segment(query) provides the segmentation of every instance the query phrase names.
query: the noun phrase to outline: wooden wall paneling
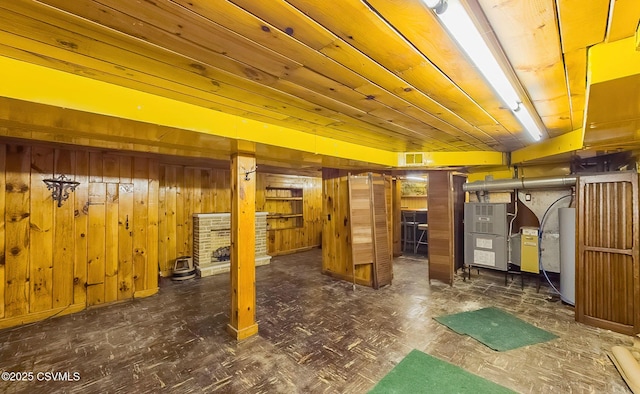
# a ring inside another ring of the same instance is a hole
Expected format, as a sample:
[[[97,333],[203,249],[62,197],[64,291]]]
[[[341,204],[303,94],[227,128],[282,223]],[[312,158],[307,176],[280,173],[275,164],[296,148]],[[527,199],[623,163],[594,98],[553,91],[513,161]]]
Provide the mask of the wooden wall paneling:
[[[75,152],[76,173],[75,181],[80,182],[73,194],[74,200],[74,240],[75,247],[73,265],[73,304],[87,304],[87,288],[88,250],[89,196],[89,155],[87,151],[81,150]]]
[[[134,279],[134,296],[141,291],[147,290],[146,286],[147,282],[147,241],[148,211],[149,167],[147,158],[135,157],[133,161],[134,206],[133,219],[132,223],[133,227],[133,247],[134,253],[133,257]]]
[[[195,211],[195,196],[196,192],[195,185],[195,169],[192,167],[185,167],[184,172],[184,184],[183,188],[184,202],[184,214],[183,218],[184,222],[183,226],[184,236],[183,255],[193,256],[192,249],[193,231],[192,216]]]
[[[186,251],[186,246],[187,242],[186,238],[185,215],[185,200],[187,191],[184,184],[185,176],[185,168],[181,166],[177,168],[176,175],[176,207],[175,211],[176,225],[176,250],[177,256],[181,256],[190,255],[190,253]]]
[[[230,212],[231,208],[230,174],[228,170],[215,170],[216,175],[215,184],[215,212]]]
[[[640,332],[640,248],[638,238],[640,217],[638,210],[638,174],[634,172],[612,173],[583,176],[579,178],[577,190],[577,234],[578,238],[576,248],[577,259],[576,276],[576,320],[584,323],[630,335]]]
[[[130,184],[132,183],[132,156],[119,156],[119,183]]]
[[[402,255],[401,232],[401,193],[402,189],[400,180],[394,179],[392,186],[393,190],[392,207],[392,221],[393,225],[392,240],[392,250],[394,256],[398,256]]]
[[[158,202],[158,255],[160,276],[166,277],[170,275],[171,268],[169,265],[169,261],[167,251],[168,232],[167,219],[167,210],[166,191],[168,187],[166,177],[166,165],[159,165],[159,179]]]
[[[120,157],[108,154],[104,154],[102,163],[103,167],[103,177],[102,182],[107,183],[120,183]]]
[[[106,208],[105,204],[106,196],[106,186],[103,182],[90,183],[89,184],[88,232],[87,236],[88,240],[87,283],[87,305],[90,306],[100,304],[104,302],[105,292],[104,286],[105,274],[105,259],[106,247],[105,220]],[[97,180],[103,178],[95,175]],[[91,169],[97,170],[96,166]],[[102,169],[100,166],[100,174]]]
[[[453,283],[454,266],[453,257],[454,252],[453,239],[453,211],[451,189],[451,173],[447,171],[430,171],[428,174],[429,179],[428,184],[428,206],[431,207],[428,214],[429,229],[428,234],[428,242],[429,280],[437,279],[452,286]]]
[[[206,168],[201,170],[201,185],[202,189],[201,193],[202,203],[202,207],[201,211],[204,213],[210,213],[214,212],[214,185],[213,178],[214,170]]]
[[[52,271],[53,251],[53,209],[58,205],[52,201],[52,193],[42,180],[53,177],[54,161],[54,148],[34,146],[31,151],[30,203],[29,268],[29,285],[30,289],[29,302],[29,313],[39,312],[51,309],[53,304],[53,275]]]
[[[194,177],[193,184],[194,192],[193,203],[192,214],[197,213],[203,213],[203,194],[202,177],[202,173],[203,169],[197,168],[194,173]],[[191,217],[191,224],[193,219]],[[193,223],[191,226],[193,227]]]
[[[372,270],[375,257],[373,231],[372,201],[369,176],[348,176],[348,195],[349,213],[348,220],[350,227],[350,250],[352,258],[353,272],[355,273],[357,266],[366,265],[368,270],[372,272],[373,286],[375,287],[377,283],[376,271]],[[355,274],[352,279],[355,284]]]
[[[105,216],[105,267],[104,290],[105,288],[104,302],[111,302],[118,299],[118,271],[119,249],[119,183],[105,183],[106,187]],[[106,170],[112,171],[112,168],[105,166],[104,180],[108,179],[113,180],[113,174],[107,176]],[[119,173],[117,172],[116,179],[119,179]]]
[[[392,237],[393,233],[393,181],[391,176],[387,175],[383,175],[384,183],[385,203],[387,230],[388,249],[391,257],[393,255],[393,241]]]
[[[347,176],[345,184],[341,186],[341,192],[347,195],[345,207],[347,212],[344,221],[348,236],[345,245],[340,245],[341,255],[351,254],[352,270],[352,276],[350,279],[355,283],[360,283],[364,282],[369,286],[373,286],[376,281],[375,272],[373,268],[374,256],[372,227],[373,223],[373,218],[371,214],[371,192],[369,188],[369,178],[366,176]]]
[[[55,246],[53,256],[53,308],[65,307],[73,303],[74,264],[75,252],[74,215],[76,192],[72,192],[63,206],[54,208],[53,242]],[[64,174],[74,180],[77,180],[76,161],[76,156],[75,151],[63,149],[55,149],[54,174]]]
[[[5,238],[6,234],[5,230],[6,226],[5,203],[6,194],[4,191],[8,191],[6,180],[6,152],[7,146],[4,144],[0,144],[0,320],[5,316],[5,295],[6,279],[5,281],[6,259],[7,251],[5,247]]]
[[[119,200],[120,164],[120,157],[104,153],[103,157],[102,178],[102,182],[106,184],[105,217],[105,276],[104,280],[105,286],[105,297],[104,302],[111,302],[118,299],[118,261],[119,257],[118,242],[118,224],[119,216],[118,212]]]
[[[118,242],[118,255],[117,259],[118,263],[117,274],[117,300],[129,299],[133,297],[133,237],[134,197],[134,187],[133,183],[119,183],[118,188],[119,199],[118,210],[117,236]]]
[[[176,213],[177,209],[176,201],[177,199],[177,176],[178,166],[166,166],[166,212],[166,225],[167,229],[165,250],[166,248],[167,265],[165,269],[172,270],[175,259],[178,257],[177,252],[177,243],[176,239],[177,223]]]
[[[147,261],[146,288],[151,292],[157,291],[158,287],[158,274],[159,270],[158,253],[158,236],[159,232],[158,225],[159,172],[159,164],[157,160],[149,159],[148,186],[148,212],[147,235]]]
[[[28,313],[29,301],[29,228],[30,166],[31,146],[8,144],[6,155],[6,167],[5,234],[6,238],[5,277],[6,282],[5,293],[5,317],[19,316]]]
[[[89,154],[89,183],[98,183],[103,182],[103,159],[104,153],[96,151],[90,151]]]

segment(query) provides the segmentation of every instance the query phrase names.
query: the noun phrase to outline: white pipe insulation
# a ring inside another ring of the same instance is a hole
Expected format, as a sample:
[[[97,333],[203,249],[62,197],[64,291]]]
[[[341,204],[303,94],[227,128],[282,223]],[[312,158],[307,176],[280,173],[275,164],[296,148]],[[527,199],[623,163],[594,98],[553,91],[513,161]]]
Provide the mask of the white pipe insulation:
[[[520,190],[524,190],[546,188],[559,188],[576,185],[577,176],[573,175],[567,175],[569,176],[551,177],[526,178],[489,180],[477,181],[463,184],[463,189],[465,192],[486,191],[497,191]]]

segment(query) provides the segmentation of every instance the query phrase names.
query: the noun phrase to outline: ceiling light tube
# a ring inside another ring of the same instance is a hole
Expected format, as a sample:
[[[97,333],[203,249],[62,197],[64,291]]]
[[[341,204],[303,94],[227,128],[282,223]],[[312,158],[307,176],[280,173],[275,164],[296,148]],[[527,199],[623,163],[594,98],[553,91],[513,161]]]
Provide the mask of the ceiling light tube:
[[[532,137],[536,141],[540,140],[542,133],[538,125],[526,108],[515,89],[509,80],[467,12],[459,0],[424,0],[425,4],[434,11],[449,33],[471,60],[502,100],[510,109],[525,129]]]

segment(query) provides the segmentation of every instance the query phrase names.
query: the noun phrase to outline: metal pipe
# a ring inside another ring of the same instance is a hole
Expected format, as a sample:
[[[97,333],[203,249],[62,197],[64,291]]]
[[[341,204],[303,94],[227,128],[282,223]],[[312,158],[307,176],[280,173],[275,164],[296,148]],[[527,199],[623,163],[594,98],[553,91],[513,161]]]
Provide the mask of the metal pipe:
[[[476,191],[500,191],[547,188],[558,188],[575,185],[578,177],[574,175],[567,175],[569,176],[553,177],[527,178],[505,179],[477,181],[469,183],[463,184],[463,190],[471,192]]]

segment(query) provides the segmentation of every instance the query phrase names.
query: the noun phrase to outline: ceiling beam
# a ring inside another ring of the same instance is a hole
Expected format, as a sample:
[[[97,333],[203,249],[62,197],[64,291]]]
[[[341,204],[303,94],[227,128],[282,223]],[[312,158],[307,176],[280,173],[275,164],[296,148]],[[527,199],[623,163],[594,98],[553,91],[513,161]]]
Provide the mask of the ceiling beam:
[[[573,131],[518,150],[511,152],[511,164],[519,164],[524,163],[538,159],[578,150],[583,147],[584,133],[584,129],[580,128]]]
[[[322,155],[366,162],[391,167],[397,165],[397,153],[338,140],[220,112],[187,103],[40,66],[0,56],[0,64],[5,80],[0,87],[0,96],[143,122],[182,129],[232,139],[239,139]]]

